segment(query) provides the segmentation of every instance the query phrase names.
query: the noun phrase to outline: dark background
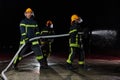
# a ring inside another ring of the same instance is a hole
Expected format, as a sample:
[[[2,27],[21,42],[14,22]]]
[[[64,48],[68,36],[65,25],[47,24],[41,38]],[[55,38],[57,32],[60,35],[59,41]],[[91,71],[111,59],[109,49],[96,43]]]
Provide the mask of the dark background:
[[[103,50],[103,52],[108,53],[107,51],[113,50],[114,51],[118,51],[119,49],[119,36],[120,16],[120,8],[119,1],[117,0],[0,0],[0,44],[0,51],[5,52],[11,52],[9,51],[16,52],[18,49],[20,35],[19,32],[19,23],[24,17],[24,13],[25,9],[29,7],[32,8],[35,14],[35,18],[37,21],[40,27],[44,26],[45,22],[47,19],[51,19],[53,21],[54,25],[55,33],[57,34],[61,34],[68,33],[69,31],[70,22],[70,18],[73,13],[75,13],[79,14],[82,18],[84,22],[82,24],[83,27],[88,28],[88,32],[90,32],[98,30],[115,30],[117,34],[118,35],[114,35],[110,34],[113,36],[114,43],[112,43],[109,41],[111,41],[111,37],[110,40],[105,41],[106,44],[104,44],[104,42],[105,39],[93,34],[92,33],[91,37],[86,39],[87,48],[86,49],[91,51],[92,52],[96,51]],[[68,37],[64,37],[60,38],[56,38],[53,44],[53,51],[56,52],[67,52],[68,50]],[[108,45],[107,43],[109,43],[110,42],[112,44]],[[96,46],[96,43],[100,43],[98,44]],[[108,36],[106,35],[101,35],[104,36]],[[104,47],[100,45],[104,45]]]

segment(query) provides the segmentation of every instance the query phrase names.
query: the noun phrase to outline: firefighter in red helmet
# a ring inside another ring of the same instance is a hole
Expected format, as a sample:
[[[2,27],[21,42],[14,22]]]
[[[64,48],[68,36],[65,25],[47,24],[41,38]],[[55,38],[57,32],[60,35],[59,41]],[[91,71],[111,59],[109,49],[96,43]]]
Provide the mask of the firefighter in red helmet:
[[[41,47],[44,59],[44,63],[47,67],[48,66],[49,69],[48,63],[48,60],[47,60],[50,55],[52,52],[51,45],[53,41],[53,39],[47,38],[44,38],[40,39],[40,42],[42,46]],[[51,20],[47,20],[45,25],[41,31],[40,35],[41,33],[41,37],[42,36],[54,35],[55,34],[53,26],[53,22]]]
[[[69,42],[70,52],[68,57],[66,61],[67,63],[67,69],[71,69],[69,70],[76,68],[74,67],[73,66],[73,62],[76,54],[80,55],[78,56],[79,58],[78,63],[80,66],[84,66],[84,54],[82,40],[82,36],[77,33],[80,31],[81,31],[80,28],[80,26],[81,28],[80,23],[83,22],[82,18],[77,15],[78,14],[73,14],[71,17],[71,24],[69,33],[70,35]]]

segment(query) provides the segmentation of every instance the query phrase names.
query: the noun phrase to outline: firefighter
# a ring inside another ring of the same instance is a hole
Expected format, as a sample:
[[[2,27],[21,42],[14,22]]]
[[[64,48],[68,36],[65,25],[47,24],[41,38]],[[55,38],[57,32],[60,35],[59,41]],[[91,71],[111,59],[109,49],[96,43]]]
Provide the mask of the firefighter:
[[[44,59],[44,63],[47,67],[48,66],[49,69],[47,58],[48,60],[48,58],[52,52],[51,45],[54,40],[49,38],[43,38],[39,40],[41,41],[40,42],[43,55]],[[47,20],[45,25],[41,31],[40,35],[41,33],[41,37],[42,36],[54,35],[55,33],[53,27],[53,22],[51,20]]]
[[[69,43],[70,52],[67,61],[66,59],[67,65],[67,69],[71,69],[69,70],[76,68],[74,67],[73,66],[73,62],[76,55],[77,53],[78,55],[78,59],[79,57],[78,63],[80,67],[84,67],[84,54],[82,40],[82,35],[79,35],[78,32],[81,31],[79,32],[83,31],[81,29],[80,23],[83,22],[82,18],[77,15],[78,14],[73,14],[71,17],[71,24],[69,34],[70,34]]]
[[[30,49],[33,50],[36,56],[37,61],[39,62],[41,67],[42,67],[44,66],[43,61],[43,56],[40,45],[39,46],[39,41],[37,40],[31,41],[31,42],[28,40],[34,37],[36,37],[40,35],[39,28],[37,23],[34,19],[34,13],[31,8],[27,8],[25,11],[24,16],[25,14],[25,19],[21,20],[19,27],[20,26],[21,39],[20,42],[20,48],[21,46],[21,45],[25,44],[25,46],[19,54],[14,61],[13,65],[14,69],[18,69],[17,64],[18,66],[18,64],[22,58],[22,55],[25,54],[25,53],[28,48],[32,48]]]

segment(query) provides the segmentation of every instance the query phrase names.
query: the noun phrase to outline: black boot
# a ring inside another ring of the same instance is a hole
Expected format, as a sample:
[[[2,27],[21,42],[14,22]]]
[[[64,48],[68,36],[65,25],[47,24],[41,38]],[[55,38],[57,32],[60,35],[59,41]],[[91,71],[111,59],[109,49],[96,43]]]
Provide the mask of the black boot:
[[[79,68],[84,69],[85,69],[85,65],[83,64],[79,64]]]
[[[46,63],[45,59],[43,59],[39,61],[40,65],[40,69],[48,69],[49,68],[47,63]]]
[[[74,70],[76,68],[74,67],[73,66],[73,65],[69,63],[67,63],[67,69],[70,70]]]
[[[48,66],[48,63],[47,58],[44,58],[44,62],[45,66]]]
[[[85,70],[91,70],[91,69],[88,65],[82,64],[78,66],[80,67],[78,68]]]

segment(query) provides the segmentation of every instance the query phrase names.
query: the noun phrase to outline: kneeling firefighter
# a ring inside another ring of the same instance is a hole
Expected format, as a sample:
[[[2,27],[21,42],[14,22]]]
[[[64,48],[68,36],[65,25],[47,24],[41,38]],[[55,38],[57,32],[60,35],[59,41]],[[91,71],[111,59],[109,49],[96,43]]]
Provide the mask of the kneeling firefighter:
[[[15,69],[18,69],[17,64],[18,66],[18,64],[22,58],[23,54],[25,54],[26,50],[29,48],[31,48],[35,54],[36,56],[36,58],[40,64],[41,67],[44,67],[43,60],[43,56],[40,45],[39,44],[39,40],[34,40],[30,42],[29,39],[39,36],[40,36],[39,28],[37,23],[34,19],[34,14],[31,8],[27,8],[25,11],[24,16],[25,14],[25,19],[23,19],[20,23],[20,29],[21,35],[20,46],[21,48],[21,45],[25,44],[25,46],[14,61],[13,65]]]
[[[51,45],[53,43],[54,39],[50,38],[44,38],[40,39],[40,42],[43,55],[44,59],[44,63],[47,67],[48,65],[48,61],[47,60],[48,58],[52,52]],[[51,20],[47,20],[45,25],[41,31],[40,35],[41,33],[41,37],[42,36],[54,35],[55,33],[53,27],[53,22]]]

